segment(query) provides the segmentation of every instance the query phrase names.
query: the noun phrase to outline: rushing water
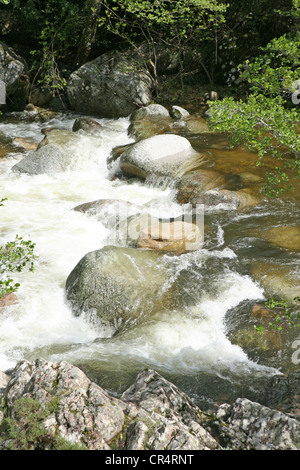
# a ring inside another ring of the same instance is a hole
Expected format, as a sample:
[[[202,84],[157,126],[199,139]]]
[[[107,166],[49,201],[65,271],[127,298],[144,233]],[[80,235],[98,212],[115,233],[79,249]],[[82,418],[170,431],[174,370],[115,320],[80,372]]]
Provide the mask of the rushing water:
[[[13,276],[21,285],[18,294],[18,301],[0,314],[0,370],[6,370],[14,366],[18,360],[42,357],[55,361],[66,360],[80,366],[95,380],[117,394],[133,382],[137,372],[145,367],[152,367],[179,385],[198,401],[204,396],[219,400],[228,399],[240,394],[251,396],[272,374],[293,369],[291,357],[295,332],[278,339],[273,349],[269,347],[257,348],[258,341],[249,314],[253,305],[266,299],[264,288],[251,273],[251,267],[258,263],[278,262],[290,266],[299,274],[299,255],[269,245],[257,236],[257,228],[299,222],[299,197],[295,195],[275,201],[265,201],[257,207],[243,212],[238,212],[225,207],[207,211],[205,215],[206,239],[203,249],[179,256],[165,255],[162,261],[169,274],[168,282],[180,287],[183,300],[177,310],[161,312],[145,322],[111,338],[85,316],[75,317],[65,299],[65,281],[72,269],[86,253],[113,243],[106,213],[96,218],[73,210],[76,205],[99,199],[116,199],[150,207],[161,219],[181,214],[181,207],[175,203],[173,190],[143,184],[137,180],[111,179],[106,161],[113,147],[132,142],[127,135],[128,119],[110,120],[101,119],[104,129],[100,137],[92,137],[82,134],[76,146],[70,145],[69,151],[73,153],[75,165],[67,171],[52,176],[42,175],[31,176],[12,172],[11,168],[26,154],[12,145],[4,158],[0,159],[0,196],[8,198],[1,210],[0,229],[1,243],[14,239],[16,234],[36,242],[36,251],[39,256],[34,273],[24,271]],[[222,137],[205,134],[188,137],[195,149],[206,152],[217,170],[232,172],[239,166],[239,172],[253,172],[254,156],[244,150],[230,151]],[[67,115],[50,123],[6,122],[1,123],[2,142],[17,137],[27,137],[39,143],[42,139],[41,128],[50,125],[71,130],[76,115]],[[237,339],[239,332],[243,333],[244,342],[241,347]]]

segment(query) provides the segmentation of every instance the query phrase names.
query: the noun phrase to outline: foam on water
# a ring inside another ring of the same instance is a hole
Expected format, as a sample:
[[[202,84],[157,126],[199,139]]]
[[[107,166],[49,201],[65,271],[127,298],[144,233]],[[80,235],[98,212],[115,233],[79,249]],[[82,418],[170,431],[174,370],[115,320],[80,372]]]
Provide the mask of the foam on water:
[[[36,251],[39,256],[34,273],[23,272],[14,275],[14,280],[22,284],[18,293],[18,302],[0,315],[0,371],[12,367],[29,352],[53,345],[71,345],[60,354],[52,353],[48,356],[53,359],[75,360],[81,357],[110,357],[135,358],[169,370],[190,371],[231,367],[241,363],[255,367],[240,348],[230,343],[226,336],[224,318],[227,310],[239,304],[242,300],[263,298],[263,292],[251,279],[226,269],[212,281],[216,295],[204,294],[193,307],[165,313],[109,341],[94,341],[102,335],[85,317],[75,317],[65,299],[64,285],[67,277],[76,264],[87,252],[102,248],[109,241],[110,233],[104,221],[73,210],[76,205],[99,199],[120,199],[152,209],[152,215],[168,218],[171,210],[173,218],[181,214],[182,208],[173,201],[171,189],[146,186],[137,181],[127,182],[109,180],[106,160],[112,148],[131,142],[127,135],[128,119],[121,119],[116,121],[102,120],[104,130],[101,138],[80,136],[80,145],[69,148],[78,164],[72,170],[52,176],[46,175],[31,176],[12,172],[11,168],[25,154],[14,154],[0,161],[0,196],[8,198],[1,210],[0,229],[1,244],[13,239],[17,234],[36,243]],[[170,283],[183,271],[189,269],[193,263],[203,263],[209,258],[234,260],[236,256],[232,249],[224,247],[224,234],[220,226],[217,235],[219,248],[211,251],[205,250],[170,259]],[[9,136],[29,136],[41,141],[39,124],[24,124],[16,126],[7,123],[1,130]],[[71,118],[54,123],[70,130],[75,118]]]

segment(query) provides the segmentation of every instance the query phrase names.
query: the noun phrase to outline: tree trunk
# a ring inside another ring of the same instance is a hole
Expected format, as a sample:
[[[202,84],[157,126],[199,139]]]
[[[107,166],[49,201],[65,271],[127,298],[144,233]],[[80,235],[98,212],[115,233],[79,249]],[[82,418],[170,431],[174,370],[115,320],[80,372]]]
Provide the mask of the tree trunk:
[[[76,67],[79,67],[85,63],[88,59],[95,37],[97,29],[97,23],[98,15],[100,11],[102,3],[102,0],[87,0],[86,5],[87,12],[87,16],[85,26],[82,34],[81,39],[76,58]]]

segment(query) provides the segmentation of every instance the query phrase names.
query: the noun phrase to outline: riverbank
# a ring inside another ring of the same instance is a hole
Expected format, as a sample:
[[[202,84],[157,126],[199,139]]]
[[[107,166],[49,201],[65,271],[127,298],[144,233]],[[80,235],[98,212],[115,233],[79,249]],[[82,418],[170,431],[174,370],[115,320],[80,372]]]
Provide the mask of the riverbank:
[[[0,450],[61,450],[168,451],[172,452],[210,450],[299,450],[300,435],[299,408],[299,397],[294,397],[296,401],[295,414],[287,414],[240,397],[231,405],[222,402],[214,415],[200,410],[181,390],[152,370],[144,370],[139,373],[133,385],[119,397],[111,396],[98,385],[94,383],[79,369],[65,362],[53,363],[39,359],[32,363],[20,362],[8,376],[2,375],[0,383],[2,387],[0,397],[6,405],[0,412]],[[273,380],[267,394],[276,393],[276,384]]]

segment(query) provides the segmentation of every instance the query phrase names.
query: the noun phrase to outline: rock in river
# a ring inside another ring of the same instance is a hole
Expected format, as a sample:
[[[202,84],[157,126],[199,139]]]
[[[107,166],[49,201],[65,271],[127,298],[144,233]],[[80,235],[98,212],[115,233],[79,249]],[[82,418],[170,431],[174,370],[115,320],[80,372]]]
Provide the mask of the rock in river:
[[[172,179],[202,164],[203,156],[195,151],[192,147],[190,143],[186,138],[173,134],[162,134],[156,135],[138,142],[127,149],[123,152],[120,158],[120,169],[125,173],[133,175],[145,179],[151,175],[159,177]]]
[[[167,276],[160,262],[160,254],[155,252],[112,246],[105,246],[104,248],[86,254],[79,262],[67,278],[66,285],[67,298],[71,303],[75,316],[84,313],[94,315],[102,327],[107,330],[107,336],[112,336],[117,332],[129,327],[146,318],[153,313],[162,309],[173,297],[168,295],[168,290],[164,292],[163,286],[167,281]]]
[[[203,243],[203,236],[201,228],[195,224],[179,221],[167,223],[159,222],[159,223],[143,229],[140,233],[137,246],[141,248],[165,252],[173,252],[177,254],[181,254],[189,251],[193,251],[200,248]]]

